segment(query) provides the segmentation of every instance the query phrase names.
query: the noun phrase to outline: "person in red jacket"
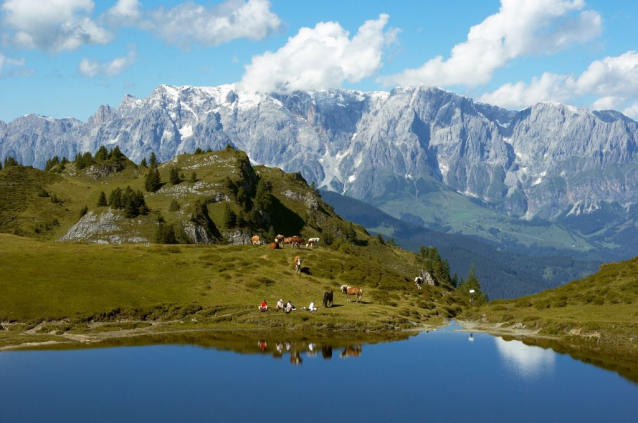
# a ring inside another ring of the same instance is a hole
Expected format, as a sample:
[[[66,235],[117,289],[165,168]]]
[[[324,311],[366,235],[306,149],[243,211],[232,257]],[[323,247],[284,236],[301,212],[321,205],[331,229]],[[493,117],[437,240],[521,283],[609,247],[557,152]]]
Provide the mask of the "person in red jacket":
[[[259,308],[260,311],[264,312],[268,310],[268,306],[266,300],[263,300],[260,305]]]

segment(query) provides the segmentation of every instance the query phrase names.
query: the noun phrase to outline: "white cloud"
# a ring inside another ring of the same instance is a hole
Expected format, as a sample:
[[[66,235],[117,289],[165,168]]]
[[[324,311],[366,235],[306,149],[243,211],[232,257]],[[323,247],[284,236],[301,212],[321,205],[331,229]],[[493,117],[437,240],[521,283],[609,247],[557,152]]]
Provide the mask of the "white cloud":
[[[137,55],[136,51],[131,51],[127,56],[119,57],[109,62],[102,63],[86,58],[82,59],[78,67],[78,71],[83,75],[87,77],[103,76],[108,77],[118,76],[123,70],[135,62]]]
[[[382,58],[384,47],[395,40],[396,30],[383,30],[390,16],[383,14],[376,20],[366,21],[358,30],[357,34],[350,40],[348,32],[336,22],[320,22],[313,28],[302,27],[294,37],[290,37],[285,45],[275,52],[269,52],[253,57],[251,63],[246,66],[246,71],[239,86],[243,90],[269,92],[291,92],[295,90],[315,90],[339,87],[344,81],[357,82],[374,74],[382,65]]]
[[[0,74],[1,76],[5,67],[16,66],[21,66],[19,67],[26,65],[26,63],[25,59],[22,59],[18,60],[12,59],[6,56],[2,53],[0,51]]]
[[[0,8],[3,13],[3,25],[10,30],[8,38],[12,43],[22,48],[47,50],[52,52],[71,51],[85,44],[104,44],[112,40],[112,34],[93,20],[88,16],[93,12],[94,4],[92,0],[51,0],[47,1],[35,0],[5,0]]]
[[[627,116],[635,120],[638,120],[638,101],[636,101],[628,107],[622,110],[624,111],[621,112]]]
[[[168,43],[187,48],[194,44],[198,44],[205,47],[215,46],[239,38],[246,38],[252,40],[259,40],[280,29],[281,23],[280,18],[270,10],[270,2],[266,0],[227,0],[215,8],[208,8],[189,1],[169,9],[160,8],[150,13],[147,20],[141,21],[140,26]]]
[[[572,44],[589,41],[600,34],[602,27],[600,15],[594,11],[582,11],[585,5],[583,0],[538,0],[532,1],[502,0],[499,12],[488,17],[484,21],[470,29],[467,40],[453,47],[450,58],[445,61],[442,56],[435,57],[416,69],[408,69],[399,74],[380,78],[384,84],[417,85],[421,84],[445,86],[458,85],[476,86],[491,81],[494,71],[506,65],[509,60],[522,56],[531,55],[550,54],[565,48]]]
[[[115,26],[132,25],[138,22],[141,17],[141,3],[137,0],[118,0],[116,4],[105,13],[104,17],[110,24]]]
[[[550,373],[554,371],[556,353],[549,349],[544,349],[539,347],[526,345],[520,341],[514,340],[510,341],[506,341],[501,338],[495,337],[495,343],[504,365],[513,370],[519,377],[527,379],[537,377],[544,373]]]
[[[628,106],[629,103],[634,102],[638,99],[638,51],[629,51],[619,56],[608,57],[592,62],[586,70],[578,77],[549,73],[545,73],[539,78],[534,77],[529,84],[522,82],[505,84],[493,92],[484,94],[480,97],[480,101],[508,108],[523,108],[541,101],[576,102],[584,96],[601,96],[590,105],[594,109],[620,109],[626,106],[630,116],[636,116],[634,106]]]

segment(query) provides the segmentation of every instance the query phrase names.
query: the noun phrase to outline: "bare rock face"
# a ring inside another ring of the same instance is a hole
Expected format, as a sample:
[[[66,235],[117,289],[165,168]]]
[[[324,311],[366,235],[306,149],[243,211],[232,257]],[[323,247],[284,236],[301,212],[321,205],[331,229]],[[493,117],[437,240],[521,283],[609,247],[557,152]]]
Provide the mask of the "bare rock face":
[[[124,218],[119,214],[107,209],[107,211],[98,215],[91,211],[86,214],[73,226],[69,230],[65,235],[60,238],[60,242],[87,242],[105,244],[144,243],[150,242],[145,238],[139,235],[135,230],[131,230],[128,226],[135,225],[132,220]],[[125,231],[124,226],[127,226]]]
[[[101,146],[118,147],[133,160],[139,161],[154,151],[163,162],[180,153],[194,151],[197,147],[219,149],[229,144],[246,151],[253,162],[281,168],[288,172],[301,172],[305,179],[326,188],[368,201],[385,198],[404,188],[417,192],[427,180],[436,180],[465,195],[485,201],[496,209],[521,218],[557,218],[569,212],[576,204],[601,201],[629,208],[638,203],[638,123],[615,111],[590,111],[554,103],[541,103],[517,112],[483,104],[441,89],[424,87],[398,88],[389,93],[345,90],[298,92],[288,95],[269,95],[236,91],[233,85],[214,87],[178,87],[161,85],[146,99],[126,95],[118,109],[102,106],[86,123],[73,119],[58,120],[34,115],[25,116],[7,124],[0,122],[0,157],[13,156],[23,163],[41,167],[54,155],[72,158],[79,151],[96,151]]]
[[[252,234],[241,230],[235,230],[237,231],[228,232],[224,234],[224,238],[225,237],[229,244],[236,245],[241,245],[252,244],[251,240]]]

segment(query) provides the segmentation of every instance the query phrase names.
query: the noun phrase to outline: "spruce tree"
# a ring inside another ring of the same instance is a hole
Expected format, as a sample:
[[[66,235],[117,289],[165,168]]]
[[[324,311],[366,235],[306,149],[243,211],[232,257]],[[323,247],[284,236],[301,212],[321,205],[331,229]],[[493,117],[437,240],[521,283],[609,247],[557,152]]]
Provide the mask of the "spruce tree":
[[[193,171],[190,177],[189,181],[190,183],[194,183],[197,182],[197,174]]]
[[[150,156],[149,163],[150,167],[155,167],[158,165],[157,158],[154,152],[152,152]]]
[[[0,172],[3,168],[2,162],[1,161],[0,164]]]
[[[258,210],[265,211],[269,211],[272,205],[272,198],[270,193],[268,187],[267,183],[262,179],[260,179],[257,185],[254,203],[254,208]]]
[[[15,166],[19,166],[19,165],[18,161],[14,158],[10,156],[5,157],[4,166],[5,169],[9,167]]]
[[[101,191],[100,194],[97,205],[99,207],[103,207],[108,205],[104,191]]]
[[[119,147],[119,146],[116,145],[109,153],[109,158],[112,158],[116,160],[120,160],[121,158],[125,157],[123,153],[121,151]]]
[[[171,184],[174,185],[180,184],[181,180],[179,175],[179,171],[177,167],[173,166],[170,171],[170,175],[169,179]]]
[[[203,154],[205,152],[199,147],[195,150],[194,154],[199,155],[199,154]]]
[[[98,150],[95,155],[95,160],[98,161],[105,161],[108,159],[109,155],[109,153],[105,146],[101,146]]]
[[[177,200],[173,199],[170,204],[169,209],[169,211],[174,212],[179,211],[180,207],[179,202],[178,204]]]
[[[145,187],[146,191],[151,192],[155,192],[160,188],[161,184],[160,176],[159,171],[156,166],[151,166],[150,170],[146,177],[145,182]]]
[[[224,212],[224,225],[226,229],[231,229],[236,227],[237,223],[237,216],[234,212],[230,206],[230,205],[226,204]]]
[[[170,224],[160,222],[156,231],[155,242],[159,244],[173,244],[177,243],[175,233],[174,226]]]
[[[140,164],[140,166],[147,167],[148,167],[146,158],[143,158]]]
[[[79,216],[81,218],[88,213],[88,206],[85,205],[80,211]]]
[[[123,207],[122,190],[118,187],[116,187],[111,193],[109,197],[109,204],[111,208],[116,209],[120,209]]]

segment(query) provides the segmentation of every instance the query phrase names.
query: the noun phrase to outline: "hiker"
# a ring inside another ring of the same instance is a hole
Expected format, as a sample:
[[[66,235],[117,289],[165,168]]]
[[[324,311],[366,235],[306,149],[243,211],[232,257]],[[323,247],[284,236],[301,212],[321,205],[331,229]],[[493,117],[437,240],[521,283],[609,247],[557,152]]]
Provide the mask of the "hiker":
[[[311,312],[315,311],[318,309],[315,306],[314,300],[313,302],[311,302],[308,308],[308,311]]]
[[[285,310],[285,305],[282,299],[279,299],[276,306],[276,311],[283,310]]]
[[[292,311],[296,310],[296,309],[293,304],[289,301],[286,304],[285,308],[285,312],[288,313],[290,313]]]
[[[259,305],[259,310],[262,312],[264,312],[268,310],[268,306],[266,300],[263,300],[261,303],[260,307]]]

